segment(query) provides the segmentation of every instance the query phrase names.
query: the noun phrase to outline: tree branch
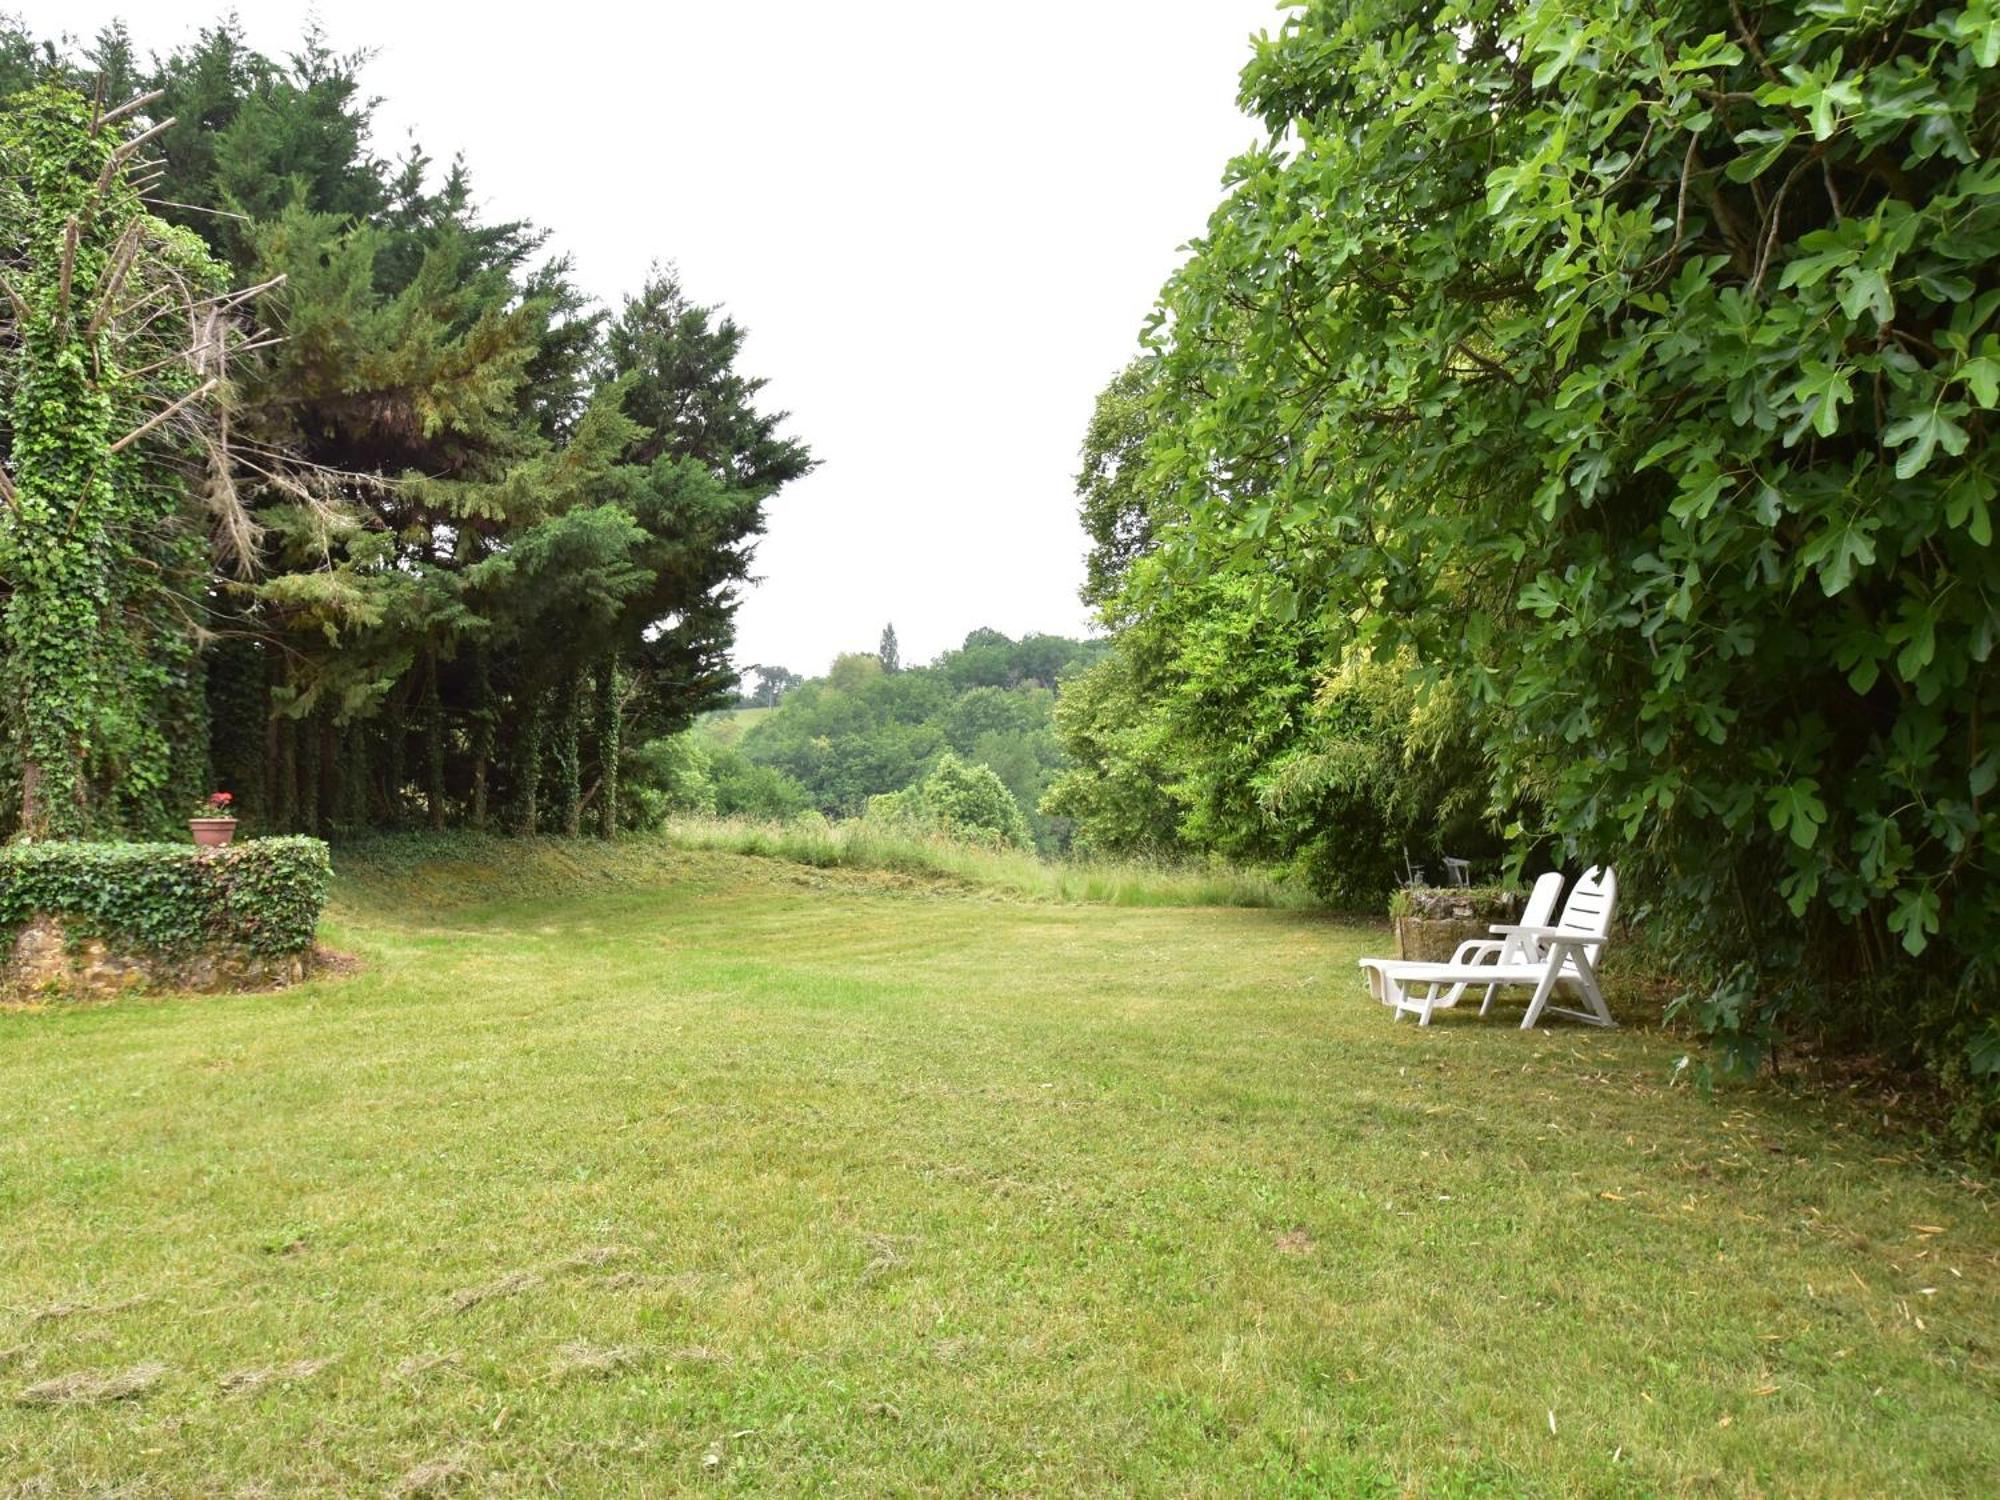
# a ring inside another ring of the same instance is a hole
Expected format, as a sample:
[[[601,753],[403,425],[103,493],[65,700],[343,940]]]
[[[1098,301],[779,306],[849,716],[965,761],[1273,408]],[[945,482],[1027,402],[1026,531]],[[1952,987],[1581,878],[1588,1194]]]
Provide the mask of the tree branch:
[[[201,386],[177,400],[145,422],[111,444],[107,451],[113,455],[120,451],[169,419],[187,406],[213,392],[221,384],[218,379],[210,379]]]
[[[94,122],[93,133],[110,123],[143,107],[165,96],[167,90],[159,89],[145,94],[131,100],[102,115]]]

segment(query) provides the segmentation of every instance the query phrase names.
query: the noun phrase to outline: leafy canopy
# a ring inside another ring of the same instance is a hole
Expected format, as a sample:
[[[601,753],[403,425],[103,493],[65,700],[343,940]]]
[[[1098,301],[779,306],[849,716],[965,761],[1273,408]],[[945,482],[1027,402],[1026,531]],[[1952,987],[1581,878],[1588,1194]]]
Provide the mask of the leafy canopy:
[[[1999,11],[1896,3],[1579,3],[1575,0],[1319,0],[1259,44],[1242,92],[1269,138],[1231,166],[1227,197],[1161,301],[1148,452],[1183,574],[1240,577],[1270,621],[1311,618],[1337,648],[1412,654],[1420,679],[1454,678],[1474,699],[1502,801],[1524,797],[1580,857],[1618,859],[1654,901],[1656,933],[1697,984],[1702,1019],[1755,1052],[1788,1009],[1863,1034],[1882,1024],[1976,1071],[2000,1069],[1994,998],[2000,915],[1993,652],[2000,616],[1992,415],[2000,396]],[[1864,998],[1855,977],[1919,989],[1909,1006]]]

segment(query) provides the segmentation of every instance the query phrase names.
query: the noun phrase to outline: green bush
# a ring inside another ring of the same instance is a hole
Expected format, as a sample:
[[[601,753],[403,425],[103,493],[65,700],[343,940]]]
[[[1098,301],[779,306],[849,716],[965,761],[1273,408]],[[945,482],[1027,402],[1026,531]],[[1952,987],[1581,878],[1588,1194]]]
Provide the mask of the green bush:
[[[206,850],[187,845],[47,842],[0,847],[0,936],[39,916],[60,917],[75,934],[97,937],[115,945],[173,954],[206,944],[228,944],[266,955],[294,954],[310,947],[332,874],[326,843],[310,837],[279,837]]]
[[[932,831],[951,837],[1018,848],[1031,843],[1025,817],[1014,795],[997,773],[984,764],[968,764],[948,750],[922,780],[898,792],[871,797],[866,815],[871,822],[912,831]]]
[[[2000,560],[1992,517],[2000,492],[2000,29],[1988,7],[1693,1],[1597,7],[1560,0],[1312,0],[1256,51],[1242,90],[1265,141],[1232,164],[1228,196],[1162,297],[1146,423],[1158,547],[1182,590],[1245,589],[1272,625],[1305,619],[1337,648],[1414,661],[1419,679],[1465,689],[1497,801],[1579,863],[1615,858],[1660,950],[1687,984],[1687,1012],[1747,1071],[1791,1035],[1929,1064],[1945,1082],[1983,1092],[1987,1146],[2000,1151],[2000,678]]]

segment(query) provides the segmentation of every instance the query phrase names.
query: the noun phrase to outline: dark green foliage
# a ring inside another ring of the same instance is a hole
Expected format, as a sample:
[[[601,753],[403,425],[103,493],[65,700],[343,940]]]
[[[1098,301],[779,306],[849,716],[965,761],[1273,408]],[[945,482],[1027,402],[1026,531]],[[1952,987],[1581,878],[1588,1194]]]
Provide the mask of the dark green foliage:
[[[271,830],[404,823],[420,805],[433,828],[458,819],[483,827],[498,796],[527,824],[579,828],[586,796],[601,795],[615,825],[618,735],[591,791],[585,731],[600,675],[621,662],[617,712],[635,741],[672,734],[730,695],[733,614],[767,499],[812,463],[738,365],[746,333],[661,271],[613,311],[592,308],[531,224],[483,220],[462,162],[438,170],[416,149],[390,163],[368,149],[372,105],[358,79],[364,56],[337,54],[315,30],[284,63],[252,52],[231,20],[145,67],[115,29],[71,60],[0,24],[0,94],[24,86],[36,61],[115,102],[145,88],[165,94],[129,118],[135,130],[175,117],[156,141],[164,175],[152,195],[243,280],[284,279],[255,308],[274,343],[229,368],[235,465],[205,473],[188,464],[139,485],[77,456],[129,422],[63,394],[45,438],[16,422],[17,444],[68,443],[77,453],[35,470],[67,494],[88,471],[81,515],[90,520],[100,490],[138,519],[173,517],[110,543],[154,552],[124,593],[92,570],[36,582],[32,528],[18,528],[17,567],[0,554],[0,588],[19,602],[13,668],[41,679],[102,687],[46,696],[33,716],[11,715],[0,758],[0,783],[115,786],[83,824],[165,831],[158,809],[207,787],[206,747],[249,823]],[[37,190],[37,214],[9,212],[16,234],[60,232],[70,200]],[[180,234],[189,280],[202,282],[199,242]],[[200,642],[223,640],[206,690]],[[87,161],[68,174],[87,189],[95,171]],[[217,557],[202,556],[213,523]]]
[[[185,491],[169,465],[190,455],[192,442],[158,422],[214,390],[196,374],[203,358],[221,359],[229,337],[226,322],[188,348],[187,322],[165,315],[220,291],[221,271],[196,240],[148,214],[130,177],[133,153],[124,123],[101,128],[89,101],[58,82],[23,91],[0,112],[0,253],[7,267],[0,404],[0,728],[12,743],[21,831],[38,838],[160,828],[174,799],[198,782],[207,737],[200,719],[201,683],[187,624],[176,604],[200,566]]]
[[[871,799],[868,818],[939,832],[950,837],[1013,847],[1029,843],[1028,827],[1020,805],[1001,777],[984,764],[968,764],[947,750],[922,780],[903,790]]]
[[[1177,565],[1188,578],[1234,575],[1269,621],[1310,620],[1333,655],[1363,650],[1469,695],[1499,796],[1582,859],[1616,858],[1654,939],[1691,983],[1693,1012],[1747,1066],[1790,1024],[1917,1057],[2000,1100],[2000,821],[1994,812],[2000,564],[1991,529],[2000,471],[1991,439],[2000,398],[2000,20],[1987,7],[1540,3],[1321,0],[1260,46],[1243,90],[1270,137],[1232,167],[1230,194],[1163,300],[1146,449]]]
[[[838,658],[826,677],[791,686],[773,711],[744,734],[739,748],[746,761],[782,773],[788,786],[801,787],[815,809],[834,817],[859,816],[874,797],[901,791],[922,779],[948,751],[994,770],[1021,808],[1035,809],[1064,759],[1051,725],[1056,682],[1099,656],[1101,646],[1048,635],[1032,635],[1017,641],[992,630],[979,630],[930,665],[886,671],[879,653],[852,653]],[[1069,824],[1064,817],[1029,813],[1033,843],[1051,854],[1066,846]],[[779,790],[765,783],[754,796],[768,800]]]
[[[100,937],[109,943],[174,954],[207,944],[228,944],[275,957],[310,949],[331,876],[327,846],[318,839],[295,836],[253,840],[216,849],[198,849],[182,844],[31,843],[0,847],[0,935],[38,916],[59,917],[74,936]]]

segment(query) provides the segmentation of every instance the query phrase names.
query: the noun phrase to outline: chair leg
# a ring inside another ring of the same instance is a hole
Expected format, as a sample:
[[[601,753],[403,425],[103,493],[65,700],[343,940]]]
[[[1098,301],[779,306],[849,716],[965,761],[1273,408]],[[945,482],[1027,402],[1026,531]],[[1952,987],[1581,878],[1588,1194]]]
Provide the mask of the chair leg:
[[[1602,1025],[1609,1027],[1615,1026],[1596,979],[1592,966],[1586,960],[1579,963],[1578,986],[1586,1003]]]
[[[1521,1029],[1534,1029],[1553,990],[1560,972],[1560,965],[1552,963],[1537,986],[1521,1025]]]

